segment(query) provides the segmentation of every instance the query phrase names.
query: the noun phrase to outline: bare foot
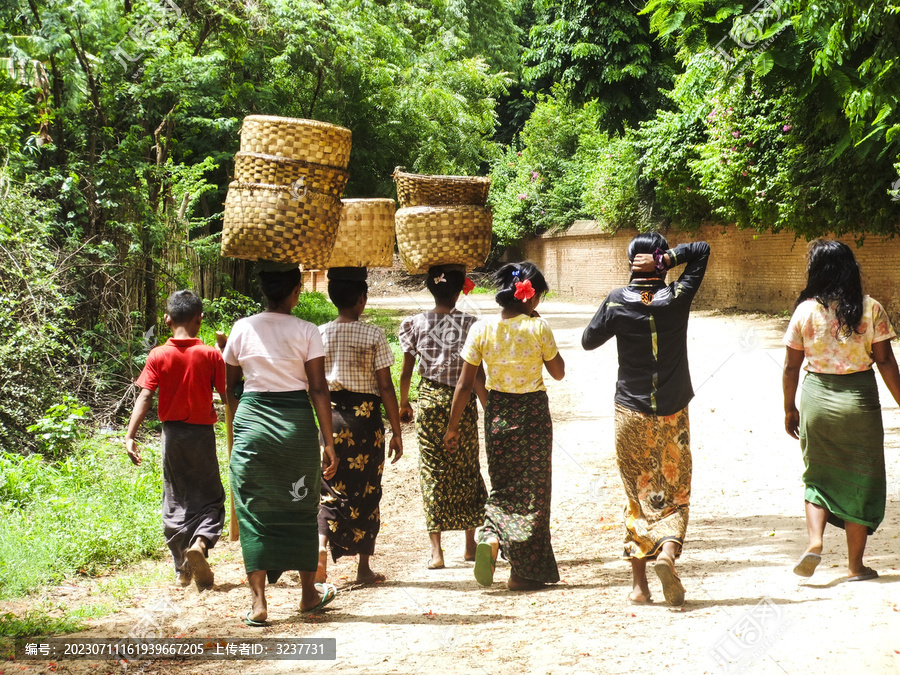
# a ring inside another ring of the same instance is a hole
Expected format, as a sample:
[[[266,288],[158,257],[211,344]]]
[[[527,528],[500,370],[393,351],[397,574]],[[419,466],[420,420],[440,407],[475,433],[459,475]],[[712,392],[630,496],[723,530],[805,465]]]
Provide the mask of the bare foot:
[[[443,569],[445,566],[442,549],[432,550],[430,562],[427,567],[429,569]]]
[[[476,530],[472,529],[466,531],[465,536],[464,560],[472,562],[471,561],[475,561],[477,545],[474,534]]]
[[[319,548],[318,557],[317,569],[315,577],[315,583],[324,583],[327,579],[327,550]]]
[[[355,583],[360,584],[374,584],[382,582],[386,579],[385,575],[378,573],[376,573],[370,569],[370,570],[364,572],[362,571],[358,571]]]
[[[652,598],[648,589],[646,592],[636,587],[628,596],[629,601],[633,604],[652,604]]]
[[[522,577],[514,573],[511,573],[507,584],[509,591],[530,591],[543,589],[546,585],[544,583]]]

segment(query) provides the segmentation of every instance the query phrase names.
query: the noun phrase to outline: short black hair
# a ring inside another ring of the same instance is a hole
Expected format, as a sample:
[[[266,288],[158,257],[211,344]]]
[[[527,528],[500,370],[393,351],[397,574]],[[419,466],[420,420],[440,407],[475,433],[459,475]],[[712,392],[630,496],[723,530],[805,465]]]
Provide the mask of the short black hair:
[[[367,294],[368,289],[368,285],[366,281],[343,279],[331,279],[328,283],[328,295],[334,305],[339,309],[348,309],[354,307],[357,303],[361,295]]]
[[[296,268],[285,271],[258,271],[261,292],[266,298],[270,304],[277,305],[284,301],[302,281],[302,275],[300,269]]]
[[[199,315],[203,314],[203,304],[201,298],[191,290],[184,289],[176,291],[169,296],[167,302],[167,312],[173,324],[184,325]]]
[[[436,300],[447,301],[454,300],[461,292],[465,282],[466,276],[465,272],[455,267],[440,265],[429,267],[426,280],[426,285],[429,291]]]
[[[629,261],[633,262],[635,257],[639,254],[653,254],[658,250],[665,251],[669,251],[669,245],[666,239],[659,233],[654,231],[639,234],[631,240],[628,246],[627,253]],[[650,273],[631,273],[632,278],[648,278],[665,277],[665,272],[654,271]]]
[[[529,280],[537,296],[540,297],[549,291],[549,287],[541,271],[534,263],[528,262],[520,263],[509,263],[496,272],[494,279],[500,289],[495,296],[496,302],[503,308],[522,306],[523,302],[515,298],[515,283]]]

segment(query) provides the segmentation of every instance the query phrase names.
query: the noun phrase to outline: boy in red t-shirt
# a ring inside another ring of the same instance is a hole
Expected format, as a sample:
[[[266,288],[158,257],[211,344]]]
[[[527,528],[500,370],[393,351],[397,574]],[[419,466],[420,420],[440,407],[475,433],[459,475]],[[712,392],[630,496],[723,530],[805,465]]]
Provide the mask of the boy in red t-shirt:
[[[159,389],[158,417],[163,422],[162,455],[164,481],[162,510],[165,538],[173,557],[178,583],[188,586],[193,578],[199,589],[212,588],[214,575],[207,561],[208,551],[217,542],[223,527],[225,494],[220,478],[213,424],[217,421],[212,399],[213,388],[225,399],[225,364],[218,350],[205,345],[197,337],[203,317],[201,299],[189,289],[174,292],[168,299],[165,321],[174,334],[166,343],[151,350],[144,368],[136,383],[142,389],[137,398],[125,438],[127,452],[134,465],[140,465],[141,459],[135,436],[151,405],[154,392]]]

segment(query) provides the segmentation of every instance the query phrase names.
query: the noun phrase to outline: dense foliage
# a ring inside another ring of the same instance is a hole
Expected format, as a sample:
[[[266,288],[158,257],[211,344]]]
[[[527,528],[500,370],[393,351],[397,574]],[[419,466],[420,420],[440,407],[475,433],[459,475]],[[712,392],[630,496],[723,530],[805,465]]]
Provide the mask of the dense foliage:
[[[754,3],[729,0],[651,0],[645,5],[624,0],[399,0],[260,0],[251,4],[235,0],[11,0],[0,7],[0,192],[0,304],[0,385],[16,393],[0,402],[0,432],[8,448],[63,454],[82,419],[113,423],[130,408],[129,388],[151,345],[165,336],[160,322],[162,301],[173,288],[192,286],[206,299],[204,338],[260,306],[247,263],[219,258],[221,213],[243,116],[254,113],[309,117],[348,126],[354,133],[347,196],[393,195],[393,166],[434,173],[492,173],[496,242],[501,249],[537,232],[562,229],[581,217],[599,220],[605,228],[695,228],[706,221],[813,236],[827,232],[894,232],[900,216],[900,103],[898,0],[814,4],[806,0]]]

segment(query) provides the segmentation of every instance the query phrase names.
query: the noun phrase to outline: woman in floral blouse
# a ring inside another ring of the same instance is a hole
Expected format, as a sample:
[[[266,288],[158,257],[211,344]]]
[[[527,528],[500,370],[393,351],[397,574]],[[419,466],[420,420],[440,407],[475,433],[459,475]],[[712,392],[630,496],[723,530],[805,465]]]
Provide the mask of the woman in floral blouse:
[[[488,394],[485,415],[486,449],[491,488],[485,510],[485,519],[475,557],[475,578],[483,586],[491,586],[497,556],[500,551],[510,564],[511,571],[508,583],[509,590],[535,590],[560,579],[551,543],[550,528],[552,429],[548,400],[542,376],[543,368],[556,380],[564,378],[565,366],[549,326],[536,312],[540,299],[550,289],[536,265],[527,262],[507,264],[497,272],[499,316],[489,320],[480,320],[470,329],[461,353],[464,363],[453,397],[449,421],[444,440],[447,450],[452,453],[459,447],[460,419],[469,402],[480,364],[484,364]]]
[[[805,465],[804,479],[808,545],[794,569],[795,575],[811,577],[822,558],[824,530],[827,522],[846,531],[849,581],[860,581],[878,578],[878,573],[862,563],[868,535],[873,534],[884,517],[886,494],[883,429],[877,382],[872,367],[875,363],[894,399],[900,403],[900,373],[889,341],[896,336],[884,308],[875,300],[863,294],[859,267],[850,248],[839,241],[817,240],[809,244],[807,285],[800,295],[784,339],[786,351],[783,385],[786,432],[800,441]],[[799,411],[796,402],[800,370],[805,357],[807,363]]]
[[[357,583],[372,583],[384,580],[384,575],[373,572],[370,562],[380,525],[381,480],[385,462],[385,436],[381,410],[382,403],[392,430],[387,456],[395,462],[403,455],[399,407],[390,372],[394,358],[383,332],[378,327],[358,321],[367,303],[366,268],[334,268],[329,271],[328,295],[340,312],[337,319],[320,327],[325,353],[325,372],[331,394],[334,445],[338,460],[338,470],[332,478],[323,481],[319,517],[320,543],[317,580],[324,581],[326,577],[327,555],[326,544],[330,545],[333,560],[346,556],[358,555]]]

